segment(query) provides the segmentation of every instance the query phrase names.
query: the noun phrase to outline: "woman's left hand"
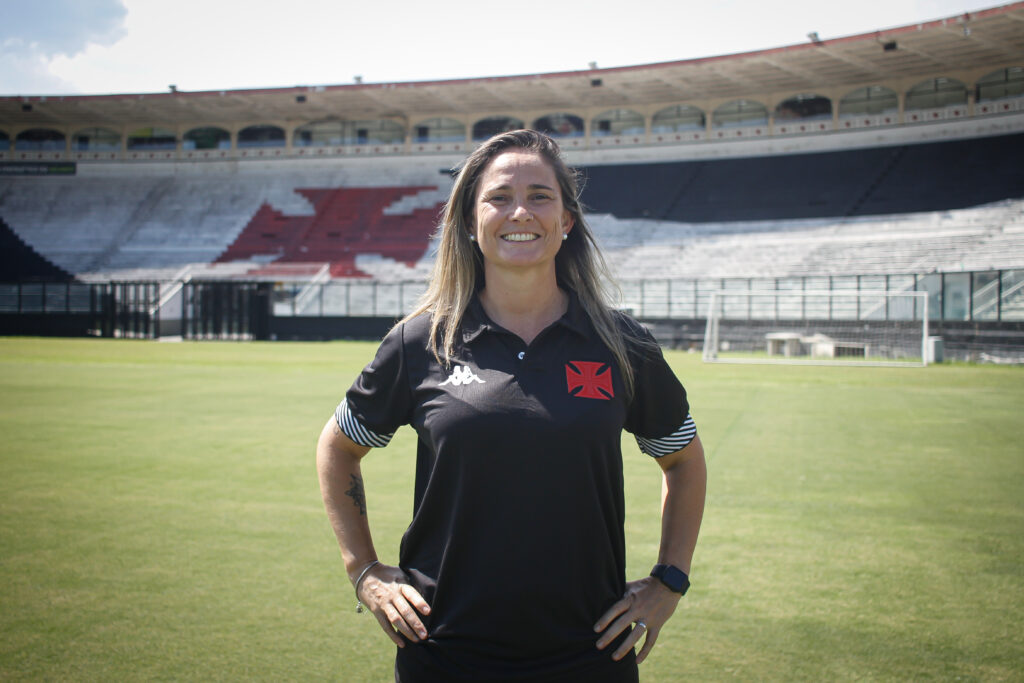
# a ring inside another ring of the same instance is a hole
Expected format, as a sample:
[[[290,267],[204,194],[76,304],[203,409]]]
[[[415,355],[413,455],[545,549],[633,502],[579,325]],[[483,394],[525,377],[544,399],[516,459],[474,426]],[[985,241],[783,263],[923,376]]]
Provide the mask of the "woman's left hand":
[[[653,648],[662,627],[674,612],[681,596],[667,588],[656,578],[650,576],[628,583],[624,597],[615,603],[601,618],[594,627],[595,632],[602,633],[597,642],[598,649],[603,649],[634,623],[638,624],[611,656],[617,662],[645,636],[644,643],[637,657],[637,663],[642,662]]]

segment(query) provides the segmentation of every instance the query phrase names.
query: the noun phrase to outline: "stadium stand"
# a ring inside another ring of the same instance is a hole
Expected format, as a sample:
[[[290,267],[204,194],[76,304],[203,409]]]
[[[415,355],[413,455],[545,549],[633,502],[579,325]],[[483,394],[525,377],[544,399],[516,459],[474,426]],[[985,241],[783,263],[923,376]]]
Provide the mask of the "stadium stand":
[[[71,279],[71,274],[61,269],[42,256],[19,238],[4,221],[0,220],[0,272],[7,278],[11,278],[17,281],[66,281]]]
[[[415,84],[363,84],[206,93],[0,98],[0,215],[4,252],[0,281],[73,278],[90,283],[161,282],[160,302],[169,301],[189,283],[232,280],[256,287],[281,315],[390,316],[408,308],[432,265],[432,236],[456,166],[483,134],[516,126],[546,127],[556,120],[570,124],[560,140],[568,161],[582,172],[583,200],[595,235],[634,310],[685,310],[698,319],[698,292],[720,287],[793,286],[787,279],[829,287],[835,277],[874,287],[917,287],[935,298],[932,314],[961,322],[996,319],[1009,323],[1024,349],[1024,93],[1024,1],[965,15],[857,36],[742,54],[631,67]],[[694,295],[674,307],[670,287],[652,281],[688,280]],[[966,315],[944,303],[955,298],[973,300]],[[250,121],[252,111],[268,112],[266,121]],[[161,134],[141,139],[135,132],[152,129]],[[154,119],[140,128],[139,110]]]
[[[615,273],[624,278],[655,272],[664,277],[753,277],[1008,268],[1024,266],[1024,236],[1018,230],[1024,186],[1024,134],[863,150],[672,163],[591,165],[581,168],[585,181],[583,199]],[[7,179],[0,200],[0,215],[25,242],[67,271],[78,274],[118,273],[118,277],[165,277],[190,263],[210,276],[276,277],[284,264],[329,263],[332,277],[373,277],[389,281],[422,277],[430,258],[429,243],[447,188],[436,168],[404,173],[411,185],[374,187],[338,186],[334,183],[392,178],[380,169],[361,177],[351,168],[343,179],[328,171],[296,179],[286,172],[249,173],[201,171],[138,177],[130,174],[101,177]],[[246,267],[216,268],[234,262],[248,263]]]
[[[370,276],[358,269],[355,263],[356,253],[379,254],[412,267],[423,257],[436,222],[437,208],[413,208],[411,200],[421,193],[436,195],[437,187],[297,189],[297,193],[308,199],[313,208],[313,214],[308,216],[286,216],[264,202],[242,232],[216,261],[227,262],[271,255],[284,262],[331,261],[331,276],[338,277]]]
[[[963,210],[825,220],[813,219],[732,223],[683,224],[668,222],[648,222],[646,231],[638,229],[633,222],[619,222],[608,216],[594,216],[591,221],[596,235],[604,246],[611,266],[620,277],[630,279],[656,272],[667,277],[701,278],[780,277],[823,275],[854,275],[1000,269],[1020,267],[1024,248],[1024,200],[1009,200],[991,205]]]
[[[0,200],[0,213],[23,238],[60,266],[76,274],[99,270],[118,270],[173,267],[188,263],[212,261],[227,245],[227,236],[237,229],[233,224],[257,199],[229,187],[219,186],[216,194],[206,191],[213,189],[201,180],[170,177],[140,177],[126,174],[110,178],[10,179]]]
[[[615,164],[587,167],[584,200],[591,211],[611,214],[621,218],[649,218],[693,223],[880,215],[965,208],[1023,195],[1024,186],[1024,134],[944,142],[805,154],[647,164]]]
[[[273,262],[320,262],[337,258],[339,275],[364,276],[353,267],[355,255],[368,251],[414,262],[424,254],[440,200],[438,193],[446,193],[451,180],[431,164],[364,164],[358,169],[303,162],[280,162],[284,165],[241,170],[228,166],[176,169],[171,165],[146,168],[106,168],[100,174],[66,178],[0,178],[0,215],[22,239],[67,271],[96,280],[99,273],[118,278],[146,276],[162,279],[187,265],[220,264],[239,259],[250,260],[249,270]],[[351,186],[389,183],[403,183],[389,188]],[[229,269],[207,269],[207,274],[237,274]],[[317,254],[322,247],[332,251],[329,258]],[[371,242],[378,251],[366,249]]]

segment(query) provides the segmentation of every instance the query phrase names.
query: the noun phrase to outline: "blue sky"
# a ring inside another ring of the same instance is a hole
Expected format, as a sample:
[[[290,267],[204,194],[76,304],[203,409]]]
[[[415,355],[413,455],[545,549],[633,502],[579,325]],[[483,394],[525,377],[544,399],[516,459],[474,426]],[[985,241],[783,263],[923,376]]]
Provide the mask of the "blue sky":
[[[712,56],[803,43],[812,30],[827,39],[948,17],[1001,4],[992,0],[864,0],[842,4],[831,0],[787,0],[783,2],[712,0],[702,3],[661,0],[609,3],[559,3],[525,0],[503,5],[467,0],[428,3],[397,0],[387,3],[354,3],[343,0],[290,0],[286,3],[242,2],[235,0],[0,0],[0,95],[48,95],[165,92],[172,83],[180,90],[215,90],[351,83],[357,75],[368,83],[477,77],[586,69],[590,61],[608,67]]]

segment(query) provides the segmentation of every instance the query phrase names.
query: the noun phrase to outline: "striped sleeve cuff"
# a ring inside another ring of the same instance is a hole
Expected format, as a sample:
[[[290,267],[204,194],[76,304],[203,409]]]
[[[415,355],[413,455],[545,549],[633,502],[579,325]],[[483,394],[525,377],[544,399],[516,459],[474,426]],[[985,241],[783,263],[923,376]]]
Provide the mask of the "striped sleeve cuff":
[[[336,409],[335,418],[342,431],[354,442],[363,446],[381,448],[387,446],[395,432],[385,434],[379,434],[363,426],[352,413],[347,404],[347,399],[343,399]]]
[[[637,435],[636,440],[641,451],[655,458],[659,458],[682,449],[690,443],[696,435],[696,427],[692,417],[688,414],[683,424],[672,434],[663,437],[648,439]]]

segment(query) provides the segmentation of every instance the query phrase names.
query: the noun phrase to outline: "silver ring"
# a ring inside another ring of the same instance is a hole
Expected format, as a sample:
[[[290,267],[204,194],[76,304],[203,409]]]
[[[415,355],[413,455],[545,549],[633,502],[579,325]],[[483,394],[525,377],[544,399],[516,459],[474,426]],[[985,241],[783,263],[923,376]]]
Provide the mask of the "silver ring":
[[[647,628],[647,627],[646,623],[642,620],[637,620],[635,623],[637,628],[643,628],[646,632]]]

